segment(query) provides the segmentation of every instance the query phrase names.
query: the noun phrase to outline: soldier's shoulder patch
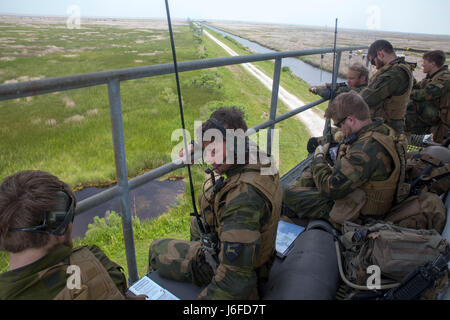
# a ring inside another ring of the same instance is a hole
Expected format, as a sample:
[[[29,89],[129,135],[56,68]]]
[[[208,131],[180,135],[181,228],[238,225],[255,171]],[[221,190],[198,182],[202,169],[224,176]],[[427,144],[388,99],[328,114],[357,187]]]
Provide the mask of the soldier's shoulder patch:
[[[237,259],[241,253],[243,248],[243,244],[242,243],[234,242],[225,242],[224,245],[224,253],[229,261],[231,261],[231,262]]]
[[[340,186],[344,184],[348,179],[342,172],[338,170],[333,175],[331,179],[331,184],[334,186]]]

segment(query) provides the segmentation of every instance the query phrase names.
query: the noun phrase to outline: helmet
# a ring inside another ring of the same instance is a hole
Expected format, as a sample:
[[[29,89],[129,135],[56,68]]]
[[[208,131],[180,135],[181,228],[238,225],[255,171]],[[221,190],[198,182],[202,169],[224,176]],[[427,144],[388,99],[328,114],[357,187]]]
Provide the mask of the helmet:
[[[424,148],[421,153],[423,153],[427,154],[432,157],[439,159],[442,163],[447,164],[445,163],[450,163],[450,149],[440,146],[430,146],[425,148]]]

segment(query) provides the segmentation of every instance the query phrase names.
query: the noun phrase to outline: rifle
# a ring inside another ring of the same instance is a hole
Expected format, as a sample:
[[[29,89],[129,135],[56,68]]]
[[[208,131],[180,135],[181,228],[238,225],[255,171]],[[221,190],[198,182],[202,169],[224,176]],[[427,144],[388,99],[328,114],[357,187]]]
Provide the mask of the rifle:
[[[433,261],[431,261],[422,266],[418,267],[404,278],[404,279],[398,287],[389,290],[380,300],[410,300],[419,299],[426,290],[433,286],[438,279],[448,270],[448,263],[450,260],[450,250],[447,246],[446,254],[441,254]]]
[[[422,185],[423,185],[422,180],[423,177],[430,174],[430,173],[434,167],[434,165],[430,163],[429,162],[421,173],[415,180],[411,182],[410,190],[410,194],[408,195],[416,195],[418,194],[420,190]]]
[[[409,62],[405,60],[405,61],[409,66],[411,70],[412,71],[414,71],[415,70],[417,66],[417,62]]]

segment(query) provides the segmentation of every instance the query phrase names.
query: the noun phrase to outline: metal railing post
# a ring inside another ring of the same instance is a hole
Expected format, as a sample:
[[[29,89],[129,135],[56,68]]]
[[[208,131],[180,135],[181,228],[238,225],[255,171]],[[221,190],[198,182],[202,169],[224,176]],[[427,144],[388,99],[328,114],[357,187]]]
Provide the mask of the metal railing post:
[[[338,78],[340,64],[341,60],[342,52],[340,51],[339,50],[336,54],[336,63],[335,70],[333,70],[333,80],[331,80],[335,83],[337,82],[337,78]]]
[[[134,243],[134,239],[130,206],[130,200],[128,180],[124,139],[120,87],[120,83],[119,79],[115,78],[108,81],[108,92],[110,107],[111,122],[116,171],[117,184],[119,188],[119,196],[122,221],[122,227],[124,239],[129,279],[129,283],[133,283],[138,280],[137,268]]]
[[[338,51],[336,54],[336,61],[334,69],[332,75],[332,90],[336,90],[336,85],[339,72],[340,63],[341,59],[342,51]],[[325,119],[326,122],[324,130],[324,135],[326,135],[327,129],[328,128],[330,128],[331,124],[331,120],[329,119]],[[332,101],[333,100],[329,100],[329,105]]]
[[[275,61],[273,81],[272,92],[271,103],[270,116],[269,120],[275,120],[276,116],[277,108],[278,96],[280,80],[280,75],[281,71],[282,59],[278,57]],[[273,130],[275,126],[274,124],[268,128],[267,145],[267,154],[271,156],[273,137]]]
[[[111,79],[116,78],[122,81],[137,79],[174,73],[174,67],[172,63],[163,64],[140,67],[135,67],[81,74],[14,83],[0,84],[0,101],[5,100],[42,94],[65,90],[76,89],[104,84],[108,84]],[[261,61],[271,60],[280,58],[297,57],[325,53],[332,53],[333,49],[326,48],[324,49],[315,49],[247,55],[187,61],[183,61],[178,64],[179,72],[183,72],[210,68]],[[337,52],[352,50],[366,49],[368,47],[356,47],[336,48]]]

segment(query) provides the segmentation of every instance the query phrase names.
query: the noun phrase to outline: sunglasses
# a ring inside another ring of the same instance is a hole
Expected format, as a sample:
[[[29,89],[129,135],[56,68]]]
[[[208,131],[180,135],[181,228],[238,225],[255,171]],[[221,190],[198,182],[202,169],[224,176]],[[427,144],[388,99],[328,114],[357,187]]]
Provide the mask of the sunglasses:
[[[341,128],[342,125],[348,117],[348,116],[344,118],[343,119],[336,123],[335,122],[335,126],[338,128]]]

